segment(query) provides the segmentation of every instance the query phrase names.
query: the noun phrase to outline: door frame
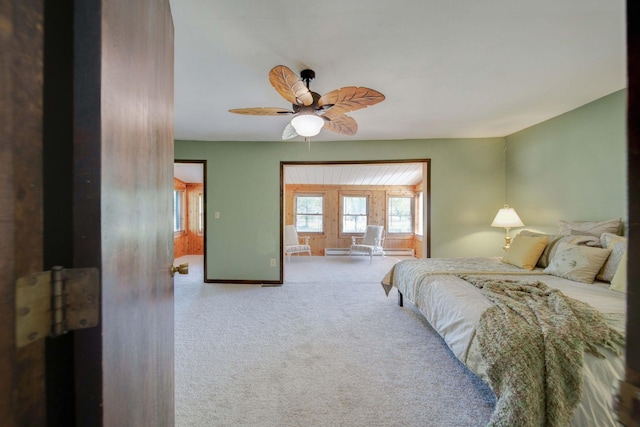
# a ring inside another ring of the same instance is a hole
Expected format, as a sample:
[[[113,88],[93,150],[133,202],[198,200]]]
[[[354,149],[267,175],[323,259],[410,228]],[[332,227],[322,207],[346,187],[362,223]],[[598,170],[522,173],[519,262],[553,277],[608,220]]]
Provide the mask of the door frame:
[[[201,164],[202,168],[203,192],[203,270],[203,281],[205,281],[207,277],[207,255],[207,208],[207,160],[181,159],[174,159],[174,163],[197,164]]]
[[[322,165],[355,165],[393,164],[410,163],[421,163],[423,166],[422,174],[423,184],[423,229],[424,233],[422,242],[423,258],[430,258],[431,228],[431,213],[430,209],[431,205],[431,191],[430,187],[431,181],[431,159],[425,158],[419,159],[368,160],[320,161],[280,161],[280,247],[284,249],[283,233],[285,218],[286,187],[285,178],[285,170],[287,166]],[[280,254],[280,280],[283,284],[284,256],[283,249]]]

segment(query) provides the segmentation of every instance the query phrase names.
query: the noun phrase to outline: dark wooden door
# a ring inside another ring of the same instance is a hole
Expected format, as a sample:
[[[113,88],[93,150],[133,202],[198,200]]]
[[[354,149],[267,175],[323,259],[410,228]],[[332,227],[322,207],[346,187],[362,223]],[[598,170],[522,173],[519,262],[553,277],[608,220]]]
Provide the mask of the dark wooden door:
[[[95,426],[148,425],[169,426],[174,424],[173,335],[173,280],[168,272],[173,260],[172,219],[173,151],[173,27],[168,0],[55,0],[0,0],[0,87],[0,163],[0,266],[4,267],[0,282],[0,418],[2,426],[68,425]],[[40,341],[16,350],[14,330],[14,285],[16,278],[48,268],[52,263],[73,267],[99,267],[101,278],[101,318],[99,327],[71,333],[59,339]]]
[[[42,246],[42,98],[43,6],[41,1],[29,0],[0,0],[0,166],[0,260],[0,311],[2,318],[0,325],[0,424],[10,426],[45,425],[44,341],[40,341],[16,350],[15,335],[14,285],[17,278],[42,270],[43,251]]]

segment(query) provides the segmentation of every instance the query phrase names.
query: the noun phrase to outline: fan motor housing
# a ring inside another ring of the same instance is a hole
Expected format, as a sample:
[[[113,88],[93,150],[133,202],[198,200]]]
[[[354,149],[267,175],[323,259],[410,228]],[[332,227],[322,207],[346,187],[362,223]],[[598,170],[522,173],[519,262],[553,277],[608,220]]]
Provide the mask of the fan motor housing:
[[[315,73],[313,70],[309,69],[305,69],[301,71],[300,74],[302,80],[307,82],[311,80],[315,79]]]

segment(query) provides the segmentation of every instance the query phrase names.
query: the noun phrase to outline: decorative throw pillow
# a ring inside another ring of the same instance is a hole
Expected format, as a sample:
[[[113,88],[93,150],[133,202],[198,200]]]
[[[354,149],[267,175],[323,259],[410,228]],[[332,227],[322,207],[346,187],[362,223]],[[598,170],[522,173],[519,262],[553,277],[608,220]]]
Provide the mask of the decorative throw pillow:
[[[600,237],[600,242],[601,242],[600,246],[607,249],[612,242],[623,240],[621,241],[626,241],[626,237],[611,233],[603,233]]]
[[[524,236],[547,237],[548,241],[544,250],[537,263],[537,267],[546,268],[553,257],[558,247],[558,243],[563,242],[570,244],[593,246],[600,246],[600,239],[594,236],[574,235],[551,235],[524,230],[518,234]]]
[[[603,233],[600,239],[603,248],[611,249],[611,253],[604,264],[602,268],[597,275],[596,279],[607,282],[611,282],[618,269],[618,266],[627,248],[627,241],[625,237],[616,235],[609,233]]]
[[[601,248],[597,248],[581,245],[572,245],[563,242],[559,243],[556,252],[548,267],[544,269],[544,273],[580,282],[589,283],[593,283],[596,275],[602,267],[611,251],[610,249]]]
[[[510,246],[502,260],[505,263],[517,266],[524,269],[533,270],[544,249],[547,244],[548,238],[540,236],[536,237],[530,236],[522,236],[518,233],[514,238]]]
[[[627,285],[627,275],[626,277],[627,269],[627,253],[625,249],[622,257],[620,261],[616,272],[611,281],[609,289],[620,292],[626,293]]]
[[[566,221],[562,220],[558,222],[559,233],[564,235],[571,234],[572,230],[584,232],[590,235],[601,236],[602,233],[608,233],[619,234],[621,226],[621,218],[598,222],[592,221]]]

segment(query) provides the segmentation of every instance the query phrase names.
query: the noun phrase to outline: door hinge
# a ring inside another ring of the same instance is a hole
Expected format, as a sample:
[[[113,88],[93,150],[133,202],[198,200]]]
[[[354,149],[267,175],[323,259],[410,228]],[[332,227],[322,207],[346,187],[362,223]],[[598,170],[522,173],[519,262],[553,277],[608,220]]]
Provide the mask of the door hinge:
[[[96,326],[99,321],[100,295],[100,281],[98,268],[87,268],[65,269],[61,267],[53,267],[51,271],[40,272],[18,279],[16,283],[16,296],[15,300],[16,316],[16,346],[21,347],[48,336],[53,337],[59,336],[71,330],[87,328]]]

